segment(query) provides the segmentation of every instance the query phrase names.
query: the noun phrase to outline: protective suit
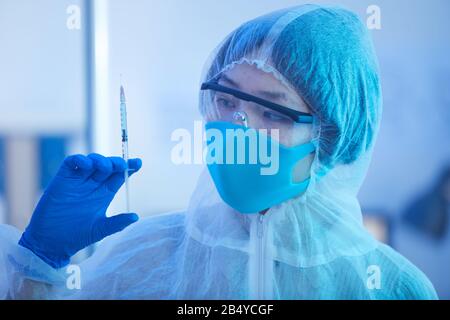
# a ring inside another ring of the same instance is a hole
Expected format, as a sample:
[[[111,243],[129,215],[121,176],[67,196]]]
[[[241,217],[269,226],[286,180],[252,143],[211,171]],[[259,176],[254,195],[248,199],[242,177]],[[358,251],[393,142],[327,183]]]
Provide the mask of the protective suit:
[[[200,177],[187,210],[150,217],[136,223],[124,231],[111,236],[102,242],[92,257],[81,263],[81,289],[69,290],[66,284],[67,275],[64,269],[53,269],[26,249],[18,246],[19,232],[9,227],[1,227],[0,297],[18,298],[175,299],[435,299],[436,294],[431,284],[423,273],[391,248],[376,241],[364,228],[357,194],[367,171],[381,118],[381,94],[376,57],[365,27],[355,15],[343,9],[307,5],[278,11],[245,23],[229,35],[213,53],[206,65],[202,83],[210,81],[239,65],[248,64],[272,75],[285,86],[297,92],[313,111],[314,120],[307,135],[303,129],[292,128],[289,140],[294,146],[309,142],[316,146],[307,187],[303,193],[273,206],[265,213],[243,214],[225,203],[209,173],[205,170]],[[200,110],[207,122],[219,119],[221,111],[214,105],[210,89],[200,91]]]

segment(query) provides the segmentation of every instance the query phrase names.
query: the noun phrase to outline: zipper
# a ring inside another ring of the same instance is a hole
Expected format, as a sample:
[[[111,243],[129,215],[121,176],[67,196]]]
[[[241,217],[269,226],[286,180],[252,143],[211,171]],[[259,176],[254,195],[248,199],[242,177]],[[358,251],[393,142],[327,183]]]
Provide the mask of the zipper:
[[[264,214],[259,214],[257,225],[258,248],[257,249],[258,253],[257,256],[257,263],[258,267],[257,274],[257,285],[258,289],[257,291],[257,295],[260,300],[264,299],[264,289],[265,285],[264,280],[265,276],[264,263],[265,265],[264,252]]]

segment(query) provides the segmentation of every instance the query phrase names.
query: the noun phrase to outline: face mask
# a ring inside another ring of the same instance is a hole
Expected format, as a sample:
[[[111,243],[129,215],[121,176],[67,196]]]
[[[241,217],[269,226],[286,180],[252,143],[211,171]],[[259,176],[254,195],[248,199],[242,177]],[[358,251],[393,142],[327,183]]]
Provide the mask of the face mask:
[[[286,147],[257,130],[251,129],[228,122],[215,121],[206,123],[205,127],[207,135],[207,167],[217,189],[223,201],[236,210],[242,213],[256,213],[269,208],[301,194],[306,190],[310,179],[297,183],[293,182],[293,172],[297,162],[316,150],[314,144],[310,142],[294,147]],[[274,174],[261,174],[268,165],[261,163],[259,155],[255,164],[248,160],[251,158],[248,138],[245,142],[241,141],[245,135],[236,133],[240,130],[247,134],[249,129],[255,132],[257,146],[259,150],[261,140],[266,142],[267,150],[273,150],[274,145],[278,150],[278,171]],[[221,157],[217,157],[217,153],[223,153],[224,160],[229,152],[233,152],[235,162],[220,161]],[[236,160],[238,152],[244,152],[245,163],[240,163]],[[219,133],[223,141],[222,145],[215,140],[217,136],[212,133]],[[227,139],[227,131],[229,137],[232,132],[233,139]],[[243,145],[245,150],[237,148]]]

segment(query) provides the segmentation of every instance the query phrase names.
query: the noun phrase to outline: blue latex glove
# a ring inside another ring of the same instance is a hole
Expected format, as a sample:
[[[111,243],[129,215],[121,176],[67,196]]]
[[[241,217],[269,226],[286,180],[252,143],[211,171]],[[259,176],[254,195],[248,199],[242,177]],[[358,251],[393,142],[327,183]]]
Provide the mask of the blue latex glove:
[[[107,218],[105,214],[110,203],[121,186],[124,182],[124,173],[127,166],[125,161],[119,157],[105,157],[98,154],[90,154],[89,156],[77,155],[67,157],[41,198],[33,214],[30,222],[18,243],[29,249],[54,268],[59,268],[68,264],[71,257],[80,250],[110,235],[120,231],[138,220],[138,216],[133,213],[121,214]],[[128,164],[129,175],[138,171],[142,164],[140,159],[129,159]]]

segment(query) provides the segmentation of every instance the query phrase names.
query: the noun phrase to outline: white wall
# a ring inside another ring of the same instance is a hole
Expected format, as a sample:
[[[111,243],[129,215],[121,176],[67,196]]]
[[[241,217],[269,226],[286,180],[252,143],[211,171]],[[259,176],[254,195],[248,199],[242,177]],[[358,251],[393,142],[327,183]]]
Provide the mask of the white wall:
[[[70,4],[80,4],[80,0],[0,0],[0,109],[1,113],[0,122],[0,134],[16,135],[28,135],[48,133],[76,133],[84,128],[85,119],[84,82],[84,73],[83,30],[69,30],[66,25],[67,16],[66,9]]]

